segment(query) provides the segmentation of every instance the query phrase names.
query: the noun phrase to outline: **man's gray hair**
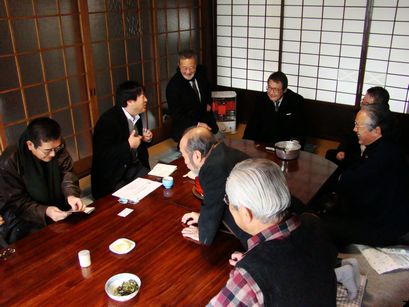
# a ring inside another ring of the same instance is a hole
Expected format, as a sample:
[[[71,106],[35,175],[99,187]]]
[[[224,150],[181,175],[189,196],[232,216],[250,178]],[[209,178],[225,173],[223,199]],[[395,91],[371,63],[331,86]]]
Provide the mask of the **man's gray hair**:
[[[203,157],[207,155],[214,145],[218,143],[214,135],[208,129],[194,126],[187,129],[184,133],[187,137],[186,150],[190,155],[196,150],[200,152]]]
[[[291,196],[283,173],[277,164],[270,160],[264,159],[249,159],[239,163],[234,167],[229,176],[226,183],[226,193],[229,199],[230,204],[237,208],[243,206],[251,210],[255,218],[259,220],[263,223],[267,223],[276,220],[280,220],[285,216],[290,205]]]
[[[378,125],[381,129],[381,134],[386,137],[391,137],[393,126],[393,118],[389,109],[385,109],[384,105],[374,104],[369,105],[361,106],[361,111],[366,113],[369,119],[369,123],[366,123],[369,129],[370,130],[374,130]]]

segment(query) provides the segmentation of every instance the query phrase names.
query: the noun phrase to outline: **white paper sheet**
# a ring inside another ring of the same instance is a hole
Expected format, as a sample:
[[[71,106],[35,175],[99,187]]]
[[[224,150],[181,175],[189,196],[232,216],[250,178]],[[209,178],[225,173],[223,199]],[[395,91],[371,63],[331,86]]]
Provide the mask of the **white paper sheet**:
[[[112,195],[123,199],[130,200],[137,203],[138,202],[147,195],[156,189],[161,186],[161,183],[143,178],[138,178],[133,181],[115,192]]]
[[[196,176],[197,176],[194,172],[190,171],[186,174],[182,176],[185,177],[187,177],[193,180],[195,180]]]
[[[125,217],[130,214],[130,213],[134,211],[135,210],[128,208],[123,209],[120,213],[119,211],[118,216]]]
[[[381,274],[401,269],[409,269],[409,249],[401,247],[391,248],[376,248],[364,245],[360,245],[356,244],[356,245],[373,269],[379,274]]]
[[[177,168],[177,166],[176,165],[172,165],[160,163],[157,163],[154,167],[148,174],[154,176],[163,177],[170,176]]]

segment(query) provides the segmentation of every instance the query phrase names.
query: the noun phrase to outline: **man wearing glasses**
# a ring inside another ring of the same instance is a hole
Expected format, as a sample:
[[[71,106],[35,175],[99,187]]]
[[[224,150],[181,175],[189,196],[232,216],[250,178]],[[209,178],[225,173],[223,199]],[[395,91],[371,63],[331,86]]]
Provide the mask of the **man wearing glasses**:
[[[409,232],[409,194],[408,190],[409,182],[409,166],[402,148],[394,139],[394,119],[392,113],[380,104],[364,105],[357,114],[353,130],[356,134],[360,145],[365,145],[361,158],[343,171],[336,185],[336,191],[338,195],[338,201],[333,209],[321,216],[336,244],[341,247],[351,243],[355,243],[376,246],[399,244],[402,236]]]
[[[303,111],[304,100],[302,96],[294,92],[287,88],[288,84],[287,76],[282,71],[277,71],[269,76],[267,83],[266,92],[262,93],[258,97],[254,104],[254,109],[253,113],[249,118],[243,137],[245,139],[249,139],[260,142],[271,144],[281,141],[296,139],[303,145],[305,141],[305,135]]]
[[[36,118],[31,122],[21,136],[17,146],[8,146],[0,158],[0,212],[5,222],[0,228],[2,234],[8,243],[12,243],[26,235],[45,226],[50,221],[58,221],[64,219],[71,213],[67,210],[80,211],[84,210],[84,206],[80,198],[80,190],[78,180],[73,171],[73,162],[61,139],[61,128],[57,122],[49,118]]]

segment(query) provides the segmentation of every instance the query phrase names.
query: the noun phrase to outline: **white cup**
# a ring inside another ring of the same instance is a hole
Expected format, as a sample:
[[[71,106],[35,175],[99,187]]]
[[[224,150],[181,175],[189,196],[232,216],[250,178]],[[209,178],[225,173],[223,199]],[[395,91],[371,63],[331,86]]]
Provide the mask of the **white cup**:
[[[162,179],[162,183],[163,185],[166,189],[170,189],[173,185],[173,177],[171,176],[167,176]]]
[[[84,267],[89,267],[91,265],[91,261],[90,252],[89,250],[82,250],[78,252],[78,256],[79,262],[81,267],[86,268]]]

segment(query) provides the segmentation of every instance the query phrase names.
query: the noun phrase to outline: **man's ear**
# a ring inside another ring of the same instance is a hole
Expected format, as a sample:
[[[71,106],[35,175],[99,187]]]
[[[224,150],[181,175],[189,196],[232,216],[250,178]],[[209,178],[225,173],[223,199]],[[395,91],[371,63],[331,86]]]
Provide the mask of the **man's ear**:
[[[251,210],[244,206],[242,206],[238,209],[242,211],[242,219],[247,223],[251,223],[254,217],[253,218],[253,214]]]
[[[194,150],[193,155],[193,159],[195,162],[196,163],[200,163],[202,159],[202,153],[201,155],[200,151],[196,150]]]
[[[32,141],[28,140],[27,142],[26,140],[26,144],[29,150],[32,151],[34,149],[35,149],[34,143]]]
[[[374,129],[374,131],[378,136],[382,136],[382,130],[380,126],[376,126]]]

